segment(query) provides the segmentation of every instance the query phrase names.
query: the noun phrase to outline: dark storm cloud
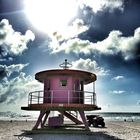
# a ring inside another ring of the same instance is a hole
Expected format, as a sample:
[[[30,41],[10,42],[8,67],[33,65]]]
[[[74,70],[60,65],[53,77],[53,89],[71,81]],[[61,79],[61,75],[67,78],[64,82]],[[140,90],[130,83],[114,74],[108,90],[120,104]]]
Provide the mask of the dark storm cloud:
[[[5,67],[2,65],[0,65],[0,80],[4,79],[3,78],[8,76],[8,74]]]
[[[2,94],[1,96],[0,94],[0,103],[2,103],[7,100],[7,95],[6,94]]]
[[[11,0],[13,1],[9,0],[0,0],[0,13],[5,13],[9,12],[10,14],[10,12],[19,10],[23,9],[23,1],[25,0]]]
[[[81,1],[80,6],[82,10],[84,6],[86,7],[90,7],[94,13],[101,12],[107,10],[111,13],[115,11],[113,10],[119,9],[117,10],[123,11],[124,9],[124,0],[100,0],[102,1],[94,0],[90,0],[86,1]]]
[[[112,31],[113,30],[120,30],[125,35],[132,35],[134,30],[138,27],[140,26],[140,15],[139,17],[140,9],[140,2],[136,1],[135,2],[130,0],[126,1],[124,1],[123,6],[123,11],[117,8],[113,9],[113,11],[111,12],[109,12],[108,8],[105,9],[101,11],[94,12],[90,6],[86,7],[80,11],[86,13],[85,15],[81,13],[80,17],[85,21],[85,23],[89,24],[90,26],[89,30],[81,36],[83,40],[84,39],[90,39],[90,41],[103,40],[106,36],[107,38],[108,33]]]
[[[6,77],[8,77],[14,72],[18,72],[23,71],[21,70],[29,64],[13,64],[9,66],[4,65],[0,65],[0,80],[1,80]]]

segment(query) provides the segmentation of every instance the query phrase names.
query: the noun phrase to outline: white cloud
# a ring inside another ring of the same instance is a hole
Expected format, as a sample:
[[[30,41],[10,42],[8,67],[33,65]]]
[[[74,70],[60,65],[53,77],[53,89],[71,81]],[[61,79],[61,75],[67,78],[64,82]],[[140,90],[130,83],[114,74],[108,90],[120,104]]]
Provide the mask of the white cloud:
[[[123,37],[121,32],[119,31],[114,31],[110,32],[109,36],[107,38],[100,42],[97,42],[95,45],[95,49],[101,53],[103,54],[110,55],[115,55],[119,53],[121,53],[125,60],[133,59],[135,56],[135,52],[137,48],[137,45],[140,41],[140,27],[138,28],[134,31],[134,36],[124,37]]]
[[[85,60],[81,58],[79,60],[75,61],[72,62],[72,66],[73,64],[72,68],[83,70],[84,70],[95,73],[96,74],[100,76],[104,76],[109,74],[109,70],[104,70],[104,68],[98,66],[97,62],[93,60],[93,61],[90,59],[85,59]]]
[[[134,36],[124,37],[120,31],[111,31],[106,39],[99,41],[95,43],[93,43],[87,40],[82,40],[78,38],[70,39],[69,40],[65,42],[60,45],[58,44],[51,47],[53,53],[58,53],[56,52],[64,51],[67,53],[73,52],[77,54],[82,53],[87,55],[94,54],[98,54],[111,55],[115,56],[113,55],[121,54],[124,59],[124,60],[128,60],[133,59],[136,57],[140,57],[138,56],[136,56],[136,52],[138,45],[138,44],[140,41],[140,27],[134,31]]]
[[[53,41],[56,41],[54,40],[59,41],[67,40],[67,39],[75,37],[79,34],[86,31],[87,29],[88,31],[88,27],[84,25],[84,23],[82,19],[77,19],[74,21],[73,22],[71,26],[70,25],[65,28],[62,28],[64,29],[56,32],[55,32],[51,35],[50,35]]]
[[[140,106],[140,100],[138,100],[137,103],[138,106]]]
[[[9,75],[10,75],[14,72],[18,72],[22,71],[23,68],[29,65],[27,64],[11,64],[13,65],[8,66],[6,70],[8,71]]]
[[[111,107],[114,106],[110,103],[106,104],[103,104],[101,105],[102,111],[107,111],[113,108]]]
[[[51,49],[52,53],[56,53],[64,50],[65,47],[65,49],[68,48],[67,52],[69,52],[69,48],[68,46],[67,48],[67,46],[70,41],[71,44],[71,39],[72,41],[74,37],[75,39],[80,33],[84,32],[89,29],[89,27],[85,25],[84,24],[83,20],[81,19],[75,19],[77,20],[73,21],[72,25],[66,26],[68,27],[62,28],[64,29],[56,32],[51,33],[53,34],[49,34],[50,38],[51,38],[51,42],[49,44],[49,49]]]
[[[10,80],[6,78],[5,79],[0,85],[0,103],[4,103],[4,102],[8,104],[15,103],[18,101],[20,101],[20,103],[22,99],[27,98],[29,92],[31,92],[31,90],[40,90],[42,87],[41,83],[40,83],[35,80],[30,76],[26,76],[25,73],[21,72],[20,71],[19,76],[18,76]]]
[[[116,105],[114,104],[109,107],[111,108],[109,108],[103,104],[101,107],[102,107],[102,111],[105,112],[139,112],[139,108],[140,109],[138,105],[130,105],[132,104],[128,105],[130,104],[124,105],[118,104]]]
[[[12,103],[16,103],[17,101],[21,101],[22,99],[27,98],[28,93],[32,90],[38,90],[42,89],[42,84],[38,82],[31,76],[30,75],[26,76],[25,73],[22,72],[23,68],[24,68],[29,64],[15,64],[8,66],[4,65],[0,65],[0,103],[8,103],[8,104]],[[13,72],[17,72],[17,74],[13,77],[9,77]]]
[[[79,4],[81,5],[81,8],[83,8],[83,6],[88,6],[93,9],[91,10],[95,13],[99,12],[100,11],[104,11],[106,9],[110,10],[109,11],[109,12],[113,12],[115,8],[116,9],[120,9],[118,10],[123,11],[124,9],[124,0],[79,0]]]
[[[112,80],[120,80],[124,79],[124,76],[115,76],[117,77],[113,77]]]
[[[10,25],[8,20],[6,19],[4,19],[0,21],[0,48],[2,51],[2,56],[6,56],[7,54],[12,55],[18,55],[22,54],[23,51],[27,49],[27,44],[31,39],[32,41],[36,38],[35,37],[31,30],[26,31],[25,35],[23,35],[19,32],[14,31],[14,28],[13,30],[12,25]]]
[[[114,91],[110,91],[110,93],[118,95],[125,93],[127,91],[121,90],[112,90]]]
[[[4,65],[0,65],[0,70],[1,76],[0,77],[3,78],[8,76],[8,77],[14,72],[19,72],[23,70],[23,68],[27,66],[29,64],[13,64],[9,66]]]
[[[56,53],[61,51],[65,51],[67,53],[73,52],[77,54],[80,53],[82,53],[89,54],[90,52],[89,48],[88,50],[88,45],[90,45],[90,42],[87,40],[80,40],[79,38],[75,38],[73,39],[69,39],[69,40],[65,42],[60,45],[59,44],[53,45],[51,47],[53,53]]]
[[[76,37],[81,33],[86,31],[87,29],[88,31],[88,27],[84,25],[84,24],[83,20],[79,19],[76,19],[72,24],[71,26],[68,26],[62,30],[55,32],[51,34],[49,34],[52,41],[50,42],[49,47],[52,51],[52,53],[55,53],[63,50],[65,48],[63,47],[67,47],[65,45],[67,45],[67,44],[71,38],[75,38]],[[65,44],[65,40],[67,43]]]

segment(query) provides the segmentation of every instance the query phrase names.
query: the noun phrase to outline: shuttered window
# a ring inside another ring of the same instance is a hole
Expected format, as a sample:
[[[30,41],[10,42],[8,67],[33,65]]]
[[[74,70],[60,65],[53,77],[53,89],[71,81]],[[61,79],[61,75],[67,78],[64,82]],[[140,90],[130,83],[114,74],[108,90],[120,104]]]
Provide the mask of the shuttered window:
[[[67,86],[67,80],[60,80],[61,87],[62,86]]]

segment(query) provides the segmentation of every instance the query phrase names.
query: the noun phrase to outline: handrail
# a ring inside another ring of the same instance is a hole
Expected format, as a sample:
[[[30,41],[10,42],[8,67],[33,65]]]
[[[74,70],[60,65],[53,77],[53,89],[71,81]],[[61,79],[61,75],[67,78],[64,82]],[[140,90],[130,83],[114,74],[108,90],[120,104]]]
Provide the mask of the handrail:
[[[52,104],[56,102],[54,100],[58,99],[62,99],[65,100],[65,104],[70,104],[72,103],[71,100],[76,100],[76,104],[87,104],[96,105],[96,93],[87,91],[83,91],[67,90],[51,90],[47,92],[50,92],[51,96],[52,97],[44,97],[44,91],[40,90],[38,91],[34,91],[29,93],[28,100],[28,105],[35,104],[43,104],[44,102],[44,100],[50,100],[49,104],[50,103]],[[54,93],[56,92],[66,92],[67,96],[68,97],[54,97]],[[70,97],[70,93],[72,92],[79,93],[79,95],[75,97]],[[83,96],[81,98],[80,93],[81,93],[83,92]],[[83,101],[83,103],[80,102]]]

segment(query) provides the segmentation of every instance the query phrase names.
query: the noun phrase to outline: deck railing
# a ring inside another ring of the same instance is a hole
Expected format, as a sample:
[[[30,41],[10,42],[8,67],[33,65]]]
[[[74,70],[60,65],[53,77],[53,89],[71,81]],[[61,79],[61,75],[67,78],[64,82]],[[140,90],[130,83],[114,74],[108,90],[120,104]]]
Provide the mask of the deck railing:
[[[43,104],[45,100],[49,100],[50,105],[51,104],[56,103],[55,100],[57,100],[61,99],[62,100],[62,104],[64,99],[65,102],[64,103],[67,104],[72,104],[74,99],[75,100],[77,101],[74,103],[79,104],[85,104],[96,105],[96,93],[87,91],[82,91],[66,90],[51,90],[49,91],[50,93],[50,97],[44,97],[44,91],[34,91],[29,93],[28,101],[28,105],[35,104]],[[54,94],[55,93],[57,92],[66,92],[64,93],[68,95],[65,97],[61,96],[63,97],[55,97]],[[75,94],[79,96],[73,97],[70,96],[72,92],[74,93],[78,93],[77,94]],[[81,93],[84,96],[82,97],[81,98]],[[45,103],[47,103],[46,101]],[[59,103],[61,103],[60,101]]]

